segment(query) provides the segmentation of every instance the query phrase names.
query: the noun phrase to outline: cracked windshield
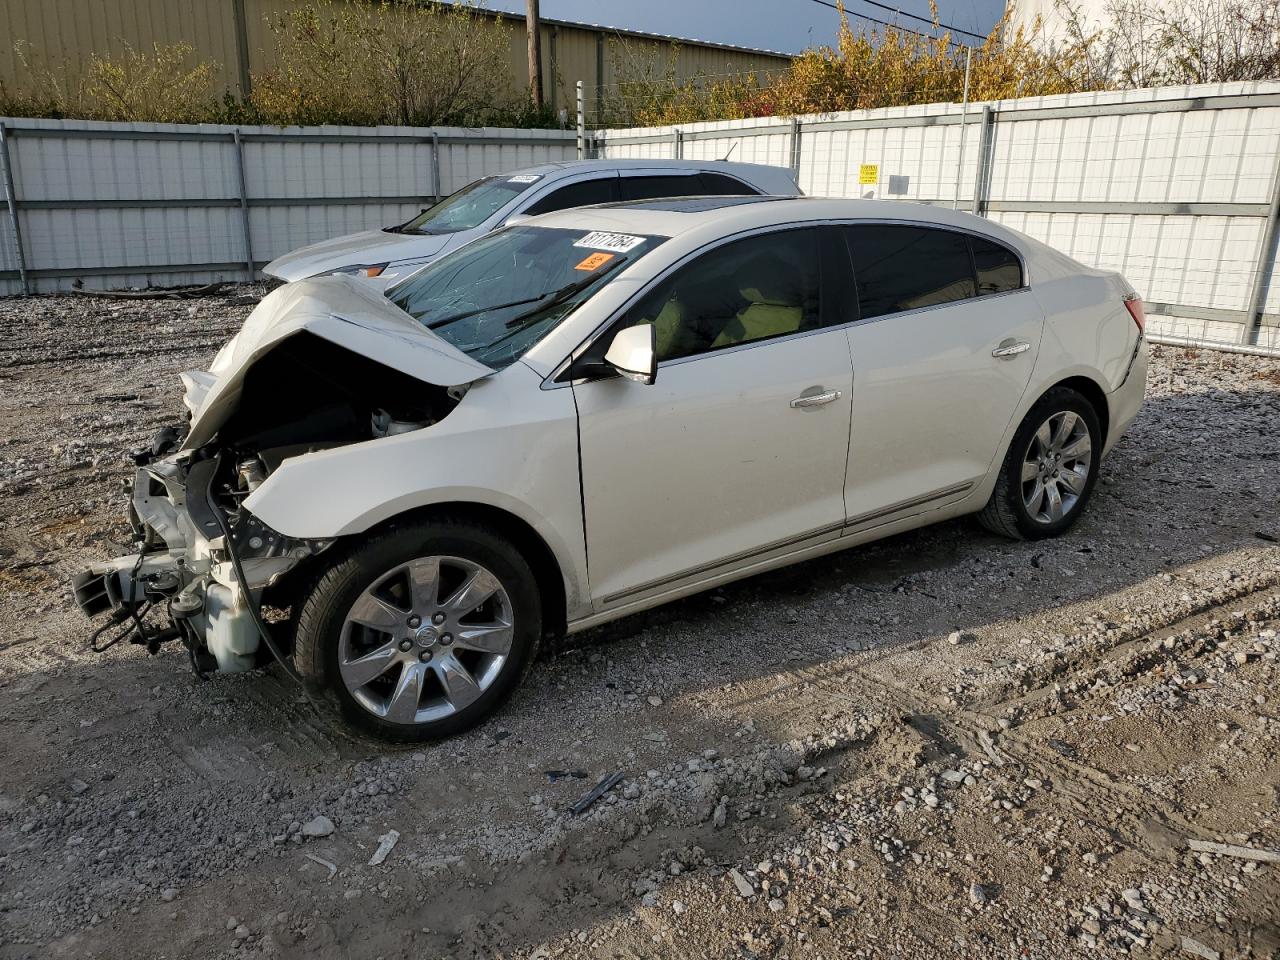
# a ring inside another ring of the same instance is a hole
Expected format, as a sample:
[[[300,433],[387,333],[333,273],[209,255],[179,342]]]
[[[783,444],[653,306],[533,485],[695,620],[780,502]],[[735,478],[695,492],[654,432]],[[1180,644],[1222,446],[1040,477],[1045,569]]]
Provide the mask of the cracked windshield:
[[[499,369],[512,363],[597,289],[606,278],[659,245],[664,238],[595,231],[556,229],[529,226],[513,228],[485,237],[432,265],[387,293],[393,302],[438,335],[479,362]]]

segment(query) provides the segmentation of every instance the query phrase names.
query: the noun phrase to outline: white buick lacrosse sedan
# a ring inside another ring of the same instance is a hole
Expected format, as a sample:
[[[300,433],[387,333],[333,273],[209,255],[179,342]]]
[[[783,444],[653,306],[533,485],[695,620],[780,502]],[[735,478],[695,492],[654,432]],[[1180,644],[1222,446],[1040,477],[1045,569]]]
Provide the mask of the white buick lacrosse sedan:
[[[1140,409],[1146,372],[1142,301],[1120,276],[1087,268],[1042,244],[985,219],[931,207],[879,201],[707,196],[589,207],[538,217],[484,236],[382,293],[343,275],[289,284],[266,297],[208,370],[183,374],[190,423],[162,431],[139,457],[130,513],[139,552],[97,565],[75,579],[76,598],[89,615],[109,614],[98,635],[183,644],[197,673],[247,670],[271,660],[338,701],[350,721],[391,739],[425,739],[465,730],[499,706],[527,672],[542,638],[583,629],[725,582],[966,513],[1008,537],[1041,538],[1065,532],[1087,507],[1102,459]],[[168,612],[162,625],[146,618],[153,606]],[[291,610],[288,620],[264,616],[264,608]]]

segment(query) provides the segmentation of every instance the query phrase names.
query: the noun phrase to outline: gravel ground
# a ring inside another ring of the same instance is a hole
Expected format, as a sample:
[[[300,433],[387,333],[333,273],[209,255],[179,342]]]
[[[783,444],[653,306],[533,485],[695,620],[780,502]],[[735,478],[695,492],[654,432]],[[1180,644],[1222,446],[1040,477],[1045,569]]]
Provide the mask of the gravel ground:
[[[119,481],[130,472],[125,453],[179,413],[176,371],[205,364],[248,312],[251,290],[220,299],[147,302],[54,298],[0,300],[0,847],[0,957],[186,957],[1060,957],[1080,954],[1272,958],[1280,953],[1280,858],[1255,852],[1280,850],[1280,638],[1280,363],[1256,358],[1155,348],[1145,410],[1108,461],[1088,515],[1065,539],[1011,544],[957,521],[763,576],[574,638],[542,662],[506,711],[469,735],[418,750],[394,750],[335,729],[276,671],[197,681],[180,649],[91,652],[65,583],[87,560],[112,555],[125,535]],[[584,815],[567,807],[614,770],[623,779]]]

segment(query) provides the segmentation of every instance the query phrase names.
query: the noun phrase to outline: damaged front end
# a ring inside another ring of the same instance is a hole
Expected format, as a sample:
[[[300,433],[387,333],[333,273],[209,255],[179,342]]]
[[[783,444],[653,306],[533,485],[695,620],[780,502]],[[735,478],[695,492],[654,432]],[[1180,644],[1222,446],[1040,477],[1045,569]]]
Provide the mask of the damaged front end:
[[[288,619],[267,614],[292,608],[315,560],[335,543],[334,538],[293,538],[273,529],[246,508],[244,501],[271,478],[286,460],[348,444],[368,442],[432,425],[454,408],[470,383],[492,371],[449,347],[379,295],[361,289],[344,277],[288,284],[264,298],[239,333],[217,356],[209,370],[182,373],[189,424],[160,430],[147,449],[136,454],[128,514],[136,552],[93,565],[72,580],[76,602],[89,617],[110,614],[93,636],[93,649],[102,651],[126,638],[155,652],[166,640],[181,639],[198,674],[247,671],[276,658],[291,672]]]
[[[228,460],[223,450],[203,457],[172,453],[177,431],[167,427],[138,459],[128,512],[137,552],[94,565],[72,581],[77,604],[90,617],[111,611],[109,619],[94,635],[94,649],[103,650],[126,638],[155,652],[165,640],[181,639],[197,673],[246,671],[263,664],[270,655],[271,644],[287,644],[288,637],[272,637],[260,609],[297,566],[328,549],[333,540],[295,540],[270,529],[239,503],[266,478],[268,468],[260,455]],[[157,608],[165,612],[159,626],[150,615]]]

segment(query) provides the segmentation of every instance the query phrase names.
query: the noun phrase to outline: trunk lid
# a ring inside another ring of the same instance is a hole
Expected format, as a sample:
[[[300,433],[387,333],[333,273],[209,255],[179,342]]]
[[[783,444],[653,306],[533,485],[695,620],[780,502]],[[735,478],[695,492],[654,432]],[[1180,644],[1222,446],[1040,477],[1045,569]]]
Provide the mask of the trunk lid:
[[[395,306],[376,289],[350,277],[338,275],[284,285],[266,296],[250,315],[239,333],[219,351],[208,371],[186,371],[182,376],[192,420],[183,450],[194,450],[209,442],[236,407],[245,374],[254,363],[286,338],[305,331],[435,386],[455,388],[494,374],[495,370],[472,359]]]

